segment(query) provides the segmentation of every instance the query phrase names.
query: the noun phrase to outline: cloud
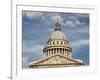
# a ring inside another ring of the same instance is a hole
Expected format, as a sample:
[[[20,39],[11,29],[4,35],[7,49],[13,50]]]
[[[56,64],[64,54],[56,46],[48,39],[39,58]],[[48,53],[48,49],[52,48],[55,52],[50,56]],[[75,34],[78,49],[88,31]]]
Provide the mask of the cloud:
[[[73,55],[74,53],[77,57],[77,53],[78,53],[82,52],[79,50],[83,50],[83,54],[85,52],[86,54],[86,52],[89,53],[83,49],[86,48],[88,51],[89,39],[88,41],[89,37],[89,16],[88,14],[78,13],[67,13],[51,12],[41,12],[27,11],[23,11],[23,31],[22,29],[23,33],[23,58],[24,66],[27,66],[28,62],[35,61],[39,59],[40,59],[43,54],[43,52],[42,51],[45,46],[48,39],[48,38],[54,30],[56,21],[58,16],[61,24],[62,30],[68,38],[70,44],[73,49]],[[84,47],[85,44],[88,47]],[[82,56],[83,57],[85,55],[82,55]]]
[[[29,18],[31,18],[41,16],[44,14],[40,12],[37,12],[27,11],[23,11],[23,15]]]
[[[68,27],[73,27],[74,28],[80,26],[82,23],[78,20],[69,20],[65,22],[65,25]]]
[[[89,26],[87,25],[85,26],[81,26],[84,28],[77,29],[76,32],[81,33],[85,33],[83,34],[89,33]]]
[[[52,28],[48,27],[47,32],[51,33],[50,34],[54,31],[54,27]]]
[[[62,23],[63,25],[71,28],[83,27],[85,24],[85,26],[89,24],[88,18],[89,18],[88,14],[70,14],[65,17],[63,17],[64,21],[64,23]]]
[[[23,67],[23,68],[27,68],[28,66],[29,60],[30,59],[26,57],[22,57]]]
[[[85,45],[89,45],[89,40],[85,39],[81,40],[79,40],[70,42],[71,44],[70,43],[71,47],[73,47],[78,48]]]
[[[84,14],[78,13],[80,14],[75,14],[75,16],[77,16],[79,18],[88,18],[89,16],[89,14],[83,13]]]
[[[65,25],[66,23],[66,26],[75,27],[76,27],[75,23],[72,21],[66,21]]]
[[[27,68],[29,63],[30,62],[40,59],[43,57],[43,52],[42,51],[44,47],[44,45],[39,44],[35,44],[34,41],[30,40],[26,40],[28,41],[24,41],[23,44],[23,56],[22,60],[23,64],[23,68]]]
[[[42,51],[44,47],[44,45],[36,44],[34,44],[30,46],[27,46],[24,42],[23,45],[23,53],[32,53]]]

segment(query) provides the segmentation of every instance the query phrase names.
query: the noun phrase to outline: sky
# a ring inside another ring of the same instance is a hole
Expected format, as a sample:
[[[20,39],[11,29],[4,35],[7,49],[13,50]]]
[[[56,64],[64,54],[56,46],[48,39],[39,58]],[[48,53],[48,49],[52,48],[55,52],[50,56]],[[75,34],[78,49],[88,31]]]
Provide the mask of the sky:
[[[22,62],[23,68],[27,68],[27,66],[30,62],[42,59],[43,57],[43,49],[47,43],[48,39],[54,30],[56,21],[58,17],[61,25],[62,32],[65,34],[67,40],[69,41],[69,45],[72,49],[72,57],[76,59],[78,58],[79,59],[83,60],[83,62],[85,65],[89,65],[89,34],[89,14],[85,13],[73,13],[51,12],[42,12],[26,11],[22,11]]]

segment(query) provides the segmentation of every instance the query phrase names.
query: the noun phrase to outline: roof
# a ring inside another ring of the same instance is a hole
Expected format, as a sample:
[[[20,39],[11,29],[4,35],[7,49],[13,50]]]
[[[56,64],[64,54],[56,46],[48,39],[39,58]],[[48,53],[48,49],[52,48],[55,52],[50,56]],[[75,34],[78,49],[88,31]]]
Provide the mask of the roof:
[[[48,67],[52,65],[73,65],[71,66],[76,65],[82,65],[84,64],[80,61],[69,57],[66,57],[60,54],[56,54],[52,56],[51,56],[36,62],[37,63],[34,63],[30,62],[32,63],[28,66],[32,68],[33,67],[39,66],[37,67],[42,66],[48,66]],[[56,63],[54,62],[53,64],[51,60],[55,59],[56,59]],[[58,59],[56,58],[59,57]],[[59,60],[59,58],[60,58],[60,59]],[[50,61],[51,61],[51,62],[50,63]],[[67,62],[68,61],[70,62]],[[47,64],[47,62],[48,62],[48,63]]]

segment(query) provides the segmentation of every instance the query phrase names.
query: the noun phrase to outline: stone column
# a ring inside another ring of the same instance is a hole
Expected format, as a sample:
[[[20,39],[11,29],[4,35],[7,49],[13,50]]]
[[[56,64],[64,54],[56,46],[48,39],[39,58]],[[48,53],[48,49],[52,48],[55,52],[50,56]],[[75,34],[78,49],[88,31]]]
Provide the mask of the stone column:
[[[69,52],[70,57],[72,57],[71,52]]]
[[[50,49],[50,57],[52,54],[52,49]]]
[[[46,57],[48,57],[48,49],[46,52]]]
[[[54,53],[53,53],[54,55],[56,51],[54,47]]]
[[[48,57],[48,51],[46,49],[46,57]]]
[[[51,56],[51,49],[49,49],[49,56]]]
[[[63,47],[62,49],[62,55],[63,53]]]
[[[51,56],[51,50],[50,48],[49,56]]]
[[[66,52],[66,48],[65,51],[65,56],[67,56]]]
[[[49,48],[48,50],[48,58],[49,56]]]
[[[57,53],[57,48],[55,48],[55,53]]]
[[[49,51],[49,55],[47,56],[50,56],[50,48]]]
[[[44,55],[46,58],[46,51],[44,51]]]
[[[54,55],[54,49],[52,49],[52,55]]]
[[[66,48],[66,57],[68,53],[68,52]]]
[[[61,48],[59,48],[59,52],[61,55]]]
[[[52,54],[51,52],[52,56],[53,54],[53,49],[51,49]]]
[[[58,52],[58,47],[57,49],[57,54]]]
[[[50,49],[50,57],[52,54],[52,49]]]
[[[63,48],[63,53],[65,56],[64,52],[65,53]]]

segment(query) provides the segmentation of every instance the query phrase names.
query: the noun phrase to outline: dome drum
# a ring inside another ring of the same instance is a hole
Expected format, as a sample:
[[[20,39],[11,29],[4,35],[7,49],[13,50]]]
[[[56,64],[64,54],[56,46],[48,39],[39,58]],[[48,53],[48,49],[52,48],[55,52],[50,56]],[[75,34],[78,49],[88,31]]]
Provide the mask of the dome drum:
[[[59,48],[69,50],[67,51],[72,52],[72,49],[70,47],[60,46],[61,47],[55,46],[57,47],[53,46],[51,47],[47,47],[43,49],[43,53],[44,52],[49,49]]]
[[[45,57],[47,57],[57,54],[63,55],[69,57],[71,57],[71,52],[65,48],[52,48],[50,49],[51,48],[47,49],[44,51],[43,50]]]

